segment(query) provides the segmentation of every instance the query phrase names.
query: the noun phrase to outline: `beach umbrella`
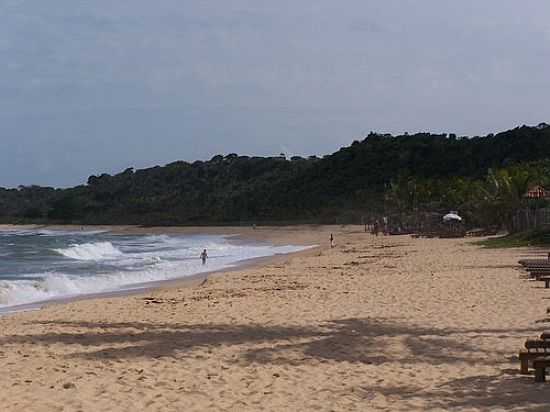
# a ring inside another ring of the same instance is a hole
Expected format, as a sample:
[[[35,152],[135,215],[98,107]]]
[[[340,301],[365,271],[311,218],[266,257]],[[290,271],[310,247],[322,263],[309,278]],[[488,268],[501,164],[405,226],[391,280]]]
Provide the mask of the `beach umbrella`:
[[[452,221],[462,221],[462,219],[457,213],[453,212],[452,212],[450,213],[449,213],[444,216],[443,217],[443,221],[447,222]]]

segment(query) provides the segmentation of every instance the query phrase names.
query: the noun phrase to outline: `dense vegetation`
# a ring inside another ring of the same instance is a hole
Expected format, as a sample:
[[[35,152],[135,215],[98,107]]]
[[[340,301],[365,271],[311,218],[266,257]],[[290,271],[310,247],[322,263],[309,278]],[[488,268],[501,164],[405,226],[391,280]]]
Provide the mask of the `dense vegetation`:
[[[141,170],[128,169],[116,175],[103,174],[89,177],[87,184],[67,189],[59,189],[31,186],[14,189],[0,189],[0,220],[6,222],[70,222],[74,223],[166,225],[171,224],[226,224],[242,222],[357,222],[383,215],[393,215],[404,221],[420,213],[457,209],[466,215],[471,225],[486,222],[503,225],[519,206],[528,206],[523,196],[529,185],[536,183],[550,183],[550,127],[542,124],[536,127],[525,126],[494,135],[470,138],[448,135],[422,134],[394,136],[371,133],[366,138],[323,158],[250,157],[233,154],[191,163],[181,161]]]
[[[502,248],[510,248],[530,246],[550,246],[550,234],[548,231],[534,230],[524,232],[508,234],[504,236],[494,237],[478,241],[477,244],[491,249]]]

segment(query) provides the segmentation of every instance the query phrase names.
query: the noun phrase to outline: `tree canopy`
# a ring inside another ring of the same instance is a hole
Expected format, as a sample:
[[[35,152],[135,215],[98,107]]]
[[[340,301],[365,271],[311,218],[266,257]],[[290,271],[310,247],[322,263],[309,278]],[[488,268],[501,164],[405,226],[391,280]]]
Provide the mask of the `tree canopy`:
[[[227,224],[241,221],[268,222],[299,221],[335,222],[343,216],[370,216],[391,211],[402,213],[412,210],[425,210],[450,207],[467,209],[474,219],[480,219],[487,207],[500,210],[498,219],[505,219],[523,200],[522,195],[530,183],[548,183],[550,163],[545,162],[550,153],[550,127],[543,124],[535,127],[524,126],[496,134],[471,138],[452,135],[424,133],[394,136],[386,134],[371,133],[365,138],[324,157],[252,157],[233,154],[215,156],[208,161],[180,162],[138,170],[130,168],[116,175],[103,174],[90,176],[86,184],[66,189],[32,186],[0,190],[0,220],[7,222],[51,222],[101,224],[139,224],[154,225]]]

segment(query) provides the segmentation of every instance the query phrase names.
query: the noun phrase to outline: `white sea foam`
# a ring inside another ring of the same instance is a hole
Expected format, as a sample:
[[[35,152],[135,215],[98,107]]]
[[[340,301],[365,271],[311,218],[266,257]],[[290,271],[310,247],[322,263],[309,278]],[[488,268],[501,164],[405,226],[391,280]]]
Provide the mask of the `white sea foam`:
[[[128,290],[143,288],[149,283],[163,281],[229,267],[235,263],[225,259],[216,261],[212,260],[208,265],[202,265],[198,259],[175,262],[166,262],[158,261],[152,266],[133,271],[122,270],[104,274],[98,274],[91,276],[74,275],[53,272],[27,275],[18,280],[0,281],[0,307],[33,303],[61,298],[68,298],[80,295],[113,291]]]
[[[149,283],[184,277],[209,271],[221,270],[235,265],[242,260],[294,252],[306,248],[295,246],[280,246],[232,244],[226,238],[218,236],[204,236],[174,237],[162,235],[140,237],[122,238],[110,237],[101,241],[69,245],[68,247],[54,249],[61,261],[72,262],[67,268],[77,265],[80,271],[70,272],[49,270],[41,273],[30,273],[26,275],[18,275],[18,279],[0,280],[0,307],[4,311],[15,305],[30,304],[54,299],[75,297],[80,295],[142,288]],[[209,256],[207,264],[202,265],[199,255],[203,248],[207,248]],[[103,267],[103,271],[98,271],[97,267]]]
[[[98,242],[94,243],[77,244],[64,249],[54,249],[54,251],[64,256],[72,259],[89,261],[94,260],[96,261],[110,259],[115,259],[122,256],[123,252],[118,249],[110,242]]]
[[[81,236],[90,236],[107,233],[110,231],[106,230],[89,230],[73,231],[51,230],[39,230],[35,233],[42,236],[72,236],[76,235]]]
[[[76,235],[81,236],[91,236],[110,232],[107,230],[87,230],[75,231],[59,230],[37,229],[4,229],[0,231],[0,236],[44,236],[48,237],[65,236],[72,236]]]

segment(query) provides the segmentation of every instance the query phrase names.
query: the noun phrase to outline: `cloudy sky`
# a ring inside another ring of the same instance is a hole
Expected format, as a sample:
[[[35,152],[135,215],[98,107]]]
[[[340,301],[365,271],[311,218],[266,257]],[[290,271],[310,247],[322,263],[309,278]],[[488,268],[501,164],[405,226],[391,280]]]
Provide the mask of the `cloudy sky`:
[[[291,0],[114,0],[0,0],[0,186],[14,187],[21,184],[65,186],[85,182],[90,174],[119,172],[127,167],[146,167],[178,160],[207,159],[218,153],[307,155],[330,153],[373,130],[392,133],[427,131],[475,135],[508,129],[518,125],[550,121],[548,97],[550,88],[550,1],[546,0]]]

